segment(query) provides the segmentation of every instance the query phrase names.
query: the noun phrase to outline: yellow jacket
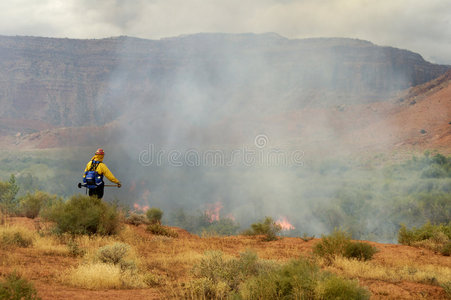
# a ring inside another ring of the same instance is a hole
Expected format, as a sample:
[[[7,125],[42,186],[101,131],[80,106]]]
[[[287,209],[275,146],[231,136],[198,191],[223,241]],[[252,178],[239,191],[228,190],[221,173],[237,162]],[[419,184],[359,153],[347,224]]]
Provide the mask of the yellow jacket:
[[[115,183],[119,183],[119,180],[115,178],[115,177],[105,164],[102,162],[104,157],[104,155],[95,155],[87,164],[85,169],[85,173],[86,172],[91,168],[92,160],[96,161],[100,161],[102,163],[99,163],[96,170],[99,175],[103,175],[108,178],[111,182]],[[82,176],[85,177],[85,175]]]

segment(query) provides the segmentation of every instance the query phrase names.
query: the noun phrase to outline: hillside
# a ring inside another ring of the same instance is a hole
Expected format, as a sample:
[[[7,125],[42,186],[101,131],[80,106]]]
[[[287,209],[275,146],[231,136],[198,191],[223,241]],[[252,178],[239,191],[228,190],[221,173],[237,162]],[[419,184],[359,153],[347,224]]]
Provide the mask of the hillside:
[[[273,34],[199,34],[159,40],[147,40],[125,37],[96,40],[82,40],[30,37],[0,37],[0,98],[1,110],[0,134],[28,133],[56,127],[70,127],[103,125],[115,120],[126,112],[134,114],[143,106],[157,115],[194,97],[207,97],[208,101],[201,100],[208,112],[220,108],[229,112],[237,105],[245,107],[271,105],[272,111],[339,104],[367,103],[385,99],[394,92],[432,80],[448,70],[449,66],[435,65],[425,61],[419,54],[389,47],[380,47],[366,41],[334,38],[292,40]]]
[[[140,113],[124,117],[120,122],[112,122],[105,126],[68,127],[60,128],[41,121],[1,118],[0,123],[3,130],[0,136],[0,142],[5,148],[40,149],[69,146],[90,145],[93,141],[113,144],[120,132],[134,129],[141,132],[144,136],[149,133],[147,128],[151,128],[151,136],[160,140],[165,133],[165,123],[183,123],[179,126],[191,129],[184,138],[191,136],[204,136],[202,143],[219,143],[216,132],[222,132],[220,142],[234,144],[247,142],[249,135],[255,134],[257,129],[266,133],[270,136],[277,136],[277,142],[289,143],[295,147],[302,145],[305,149],[328,150],[323,144],[329,144],[331,137],[334,143],[334,151],[341,149],[346,152],[357,153],[398,150],[421,152],[428,149],[436,149],[445,154],[451,153],[451,126],[449,117],[451,113],[451,73],[448,72],[437,78],[425,83],[400,92],[388,100],[362,104],[347,105],[343,103],[326,108],[308,108],[293,110],[287,113],[258,116],[250,119],[240,113],[225,117],[212,123],[207,129],[185,120],[170,120],[173,116],[159,116],[152,113],[150,119]],[[23,130],[13,135],[16,130]]]
[[[418,86],[405,90],[387,101],[379,101],[368,104],[348,105],[343,104],[329,109],[309,109],[299,110],[270,120],[270,122],[277,123],[288,130],[282,133],[291,138],[293,144],[303,145],[323,152],[329,150],[323,145],[330,145],[332,140],[334,152],[353,153],[365,153],[388,152],[396,150],[407,152],[421,152],[428,149],[436,149],[445,154],[449,154],[451,150],[451,72],[448,72],[438,78]],[[283,132],[280,128],[277,132]]]
[[[15,270],[25,278],[33,283],[41,299],[118,299],[131,298],[154,299],[175,299],[181,288],[186,287],[194,280],[192,268],[205,258],[205,251],[222,251],[226,257],[236,258],[241,253],[247,250],[254,251],[260,259],[283,263],[295,258],[312,256],[312,246],[319,242],[317,238],[306,242],[299,238],[286,238],[270,242],[262,242],[260,237],[241,236],[221,237],[200,237],[192,235],[181,229],[172,228],[180,234],[175,238],[156,236],[146,232],[142,226],[138,227],[126,225],[125,230],[116,237],[101,237],[95,236],[91,238],[79,237],[74,240],[81,248],[88,251],[88,257],[99,248],[117,241],[128,243],[137,253],[143,268],[153,274],[153,287],[137,289],[99,289],[89,290],[68,285],[64,276],[70,269],[82,264],[87,258],[71,256],[70,248],[64,239],[45,235],[37,236],[34,245],[28,248],[0,249],[0,275],[4,275]],[[372,299],[448,299],[446,293],[438,284],[451,273],[451,258],[440,255],[428,250],[406,246],[374,243],[369,242],[379,250],[371,261],[366,262],[338,259],[330,265],[322,264],[321,268],[344,277],[357,279],[360,285],[369,289]],[[34,232],[39,222],[23,218],[13,218],[10,223],[21,227],[25,227]]]

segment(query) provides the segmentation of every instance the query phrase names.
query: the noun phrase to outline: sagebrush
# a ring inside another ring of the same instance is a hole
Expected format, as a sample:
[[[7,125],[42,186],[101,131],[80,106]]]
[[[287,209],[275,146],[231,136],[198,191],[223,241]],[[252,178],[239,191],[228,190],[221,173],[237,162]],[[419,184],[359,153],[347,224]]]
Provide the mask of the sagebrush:
[[[352,258],[364,261],[372,259],[373,255],[378,252],[376,248],[366,243],[360,242],[355,242],[351,241],[351,235],[347,232],[339,229],[335,229],[330,235],[322,235],[321,241],[314,245],[313,249],[313,253],[318,256],[323,258],[329,263],[337,256],[342,256],[348,258]]]
[[[119,213],[116,206],[107,203],[100,199],[83,195],[75,195],[65,202],[59,201],[43,212],[43,215],[47,220],[55,222],[56,226],[56,231],[59,233],[63,233],[67,232],[73,234],[94,234],[109,235],[116,234],[120,228]]]
[[[151,224],[161,224],[161,220],[163,215],[163,211],[161,209],[157,208],[151,208],[146,211],[146,215],[148,220]]]
[[[251,224],[251,228],[243,232],[246,235],[265,235],[264,240],[266,241],[270,241],[277,240],[278,236],[277,235],[281,232],[282,228],[280,225],[275,222],[272,218],[267,216],[262,222],[259,222]]]
[[[58,197],[56,195],[52,195],[42,191],[37,190],[32,194],[28,193],[23,197],[19,201],[20,205],[20,209],[21,214],[28,218],[36,218],[39,214],[42,208],[46,207],[50,207],[50,206],[58,201]]]
[[[0,280],[0,299],[11,300],[18,300],[22,299],[27,300],[37,300],[41,298],[37,296],[37,292],[32,283],[29,282],[16,273],[14,272],[9,274],[2,280]]]

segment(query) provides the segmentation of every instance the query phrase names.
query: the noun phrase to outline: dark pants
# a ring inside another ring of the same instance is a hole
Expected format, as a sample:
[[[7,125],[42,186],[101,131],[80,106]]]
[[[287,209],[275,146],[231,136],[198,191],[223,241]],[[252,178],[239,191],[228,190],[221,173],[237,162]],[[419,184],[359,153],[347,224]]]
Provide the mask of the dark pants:
[[[89,190],[89,196],[96,196],[100,199],[103,198],[104,192],[104,184],[102,184],[97,187],[98,188],[90,189]]]

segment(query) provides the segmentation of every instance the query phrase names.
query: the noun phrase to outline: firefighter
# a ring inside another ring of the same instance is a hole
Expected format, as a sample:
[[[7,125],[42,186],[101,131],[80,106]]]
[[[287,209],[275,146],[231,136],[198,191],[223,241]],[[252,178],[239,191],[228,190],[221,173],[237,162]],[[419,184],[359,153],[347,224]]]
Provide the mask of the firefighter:
[[[103,149],[99,148],[95,153],[92,159],[87,163],[83,179],[84,182],[89,191],[89,196],[97,196],[100,200],[103,196],[104,192],[104,188],[103,175],[111,181],[111,182],[116,183],[119,188],[121,187],[121,182],[117,179],[103,162],[103,159],[105,154]]]

